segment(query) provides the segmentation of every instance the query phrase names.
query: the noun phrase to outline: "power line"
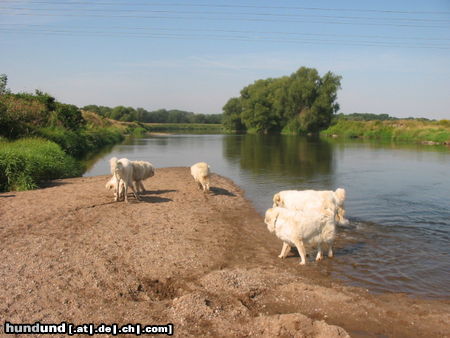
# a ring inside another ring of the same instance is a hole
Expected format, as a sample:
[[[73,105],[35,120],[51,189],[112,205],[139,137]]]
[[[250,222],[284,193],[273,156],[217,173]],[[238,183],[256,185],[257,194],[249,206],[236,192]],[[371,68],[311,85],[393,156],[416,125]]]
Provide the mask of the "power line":
[[[246,18],[238,17],[240,18],[220,17],[193,17],[153,15],[115,15],[93,14],[61,14],[39,13],[7,13],[9,14],[0,13],[0,16],[33,16],[40,17],[38,16],[53,17],[90,17],[113,18],[124,18],[147,19],[195,20],[211,20],[234,21],[261,22],[279,22],[302,23],[325,24],[354,25],[379,26],[409,27],[422,28],[448,28],[448,26],[428,25],[398,24],[386,23],[351,22],[339,21],[318,21],[304,20],[300,21],[296,20],[276,20],[256,18]]]
[[[409,44],[394,42],[390,43],[386,42],[360,41],[343,40],[339,41],[335,39],[322,39],[312,38],[292,39],[294,38],[287,39],[239,36],[234,36],[207,34],[192,35],[179,33],[175,34],[167,33],[133,33],[127,32],[79,31],[64,29],[35,29],[27,31],[25,30],[19,31],[8,28],[0,28],[0,31],[4,31],[12,33],[27,33],[49,35],[59,34],[76,36],[82,34],[89,36],[96,35],[110,37],[133,37],[165,39],[193,40],[201,39],[216,40],[250,41],[288,43],[314,44],[362,46],[381,47],[418,48],[416,49],[443,49],[448,50],[450,47],[434,44]]]
[[[233,13],[225,13],[228,15],[248,15],[270,17],[278,17],[282,18],[287,17],[295,18],[296,17],[337,19],[354,20],[379,20],[384,21],[389,20],[393,21],[414,22],[446,23],[450,24],[450,20],[442,19],[403,18],[368,17],[321,15],[299,14],[258,13],[240,12],[235,12]],[[194,11],[162,10],[146,10],[144,11],[140,9],[108,9],[84,8],[80,9],[76,8],[66,9],[75,12],[79,12],[83,11],[92,12],[100,12],[105,13],[109,12],[116,13],[140,13],[144,14],[148,13],[171,14],[192,14],[223,15],[223,12]],[[51,12],[62,11],[61,9],[49,8],[11,7],[0,7],[0,9],[7,10],[16,10],[39,11],[47,11]]]
[[[288,36],[313,36],[339,38],[360,38],[377,39],[400,40],[413,40],[430,41],[450,41],[450,38],[420,37],[396,36],[368,35],[346,34],[335,34],[313,33],[288,32],[284,31],[265,31],[243,30],[237,30],[215,29],[210,28],[206,29],[184,28],[164,28],[159,26],[157,27],[133,27],[113,26],[109,26],[108,29],[115,29],[133,31],[178,31],[205,32],[235,33],[250,34],[262,34]],[[52,25],[36,24],[10,23],[0,23],[0,26],[18,26],[43,28],[56,28]],[[95,27],[91,27],[84,26],[82,27],[90,29]],[[66,29],[71,28],[66,26]]]
[[[127,2],[123,3],[113,2],[94,2],[72,1],[68,3],[57,1],[58,2],[44,1],[35,1],[31,0],[24,3],[29,4],[42,4],[65,5],[93,5],[108,6],[112,5],[117,6],[159,6],[182,7],[197,7],[220,8],[240,8],[263,9],[276,9],[297,10],[320,11],[355,12],[370,13],[384,13],[407,14],[445,15],[450,14],[450,11],[434,11],[394,10],[372,9],[341,8],[317,7],[284,6],[277,6],[243,5],[241,4],[237,5],[219,4],[215,5],[209,4],[200,4],[166,3],[135,3]],[[23,1],[3,0],[2,3],[20,3]]]

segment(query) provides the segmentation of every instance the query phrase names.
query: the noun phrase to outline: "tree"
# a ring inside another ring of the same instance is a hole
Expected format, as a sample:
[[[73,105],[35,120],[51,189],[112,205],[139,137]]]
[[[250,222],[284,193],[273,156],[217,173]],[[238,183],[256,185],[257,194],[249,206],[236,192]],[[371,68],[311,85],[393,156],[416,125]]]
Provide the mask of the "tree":
[[[240,98],[230,98],[223,108],[223,124],[226,129],[232,131],[245,131],[246,129],[241,119],[242,107]]]
[[[57,103],[55,108],[57,118],[64,128],[71,130],[77,130],[83,127],[86,122],[83,117],[81,112],[75,105],[67,104]]]
[[[294,73],[288,76],[258,80],[242,89],[240,97],[231,99],[227,103],[223,108],[225,128],[229,130],[243,130],[238,128],[240,122],[247,130],[251,129],[258,133],[264,133],[284,131],[292,133],[315,132],[328,127],[334,114],[338,111],[337,92],[340,88],[341,77],[329,72],[321,77],[316,69],[301,67]]]
[[[7,83],[8,79],[6,74],[0,74],[0,95],[8,94],[10,92],[7,88]]]

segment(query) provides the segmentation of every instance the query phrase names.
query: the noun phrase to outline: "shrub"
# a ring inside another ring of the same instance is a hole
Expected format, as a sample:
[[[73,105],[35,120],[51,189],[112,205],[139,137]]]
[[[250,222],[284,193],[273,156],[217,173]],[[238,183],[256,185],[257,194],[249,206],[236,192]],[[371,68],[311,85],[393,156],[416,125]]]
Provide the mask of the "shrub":
[[[72,177],[81,175],[82,171],[79,163],[74,159],[64,153],[58,145],[53,142],[47,140],[36,138],[27,138],[12,142],[6,142],[4,141],[0,143],[0,191],[35,189],[41,182],[52,179]]]
[[[107,145],[114,144],[120,142],[123,138],[122,134],[115,128],[89,128],[76,131],[72,131],[61,128],[52,127],[54,128],[41,128],[39,131],[39,135],[56,143],[68,154],[77,158],[80,158]]]

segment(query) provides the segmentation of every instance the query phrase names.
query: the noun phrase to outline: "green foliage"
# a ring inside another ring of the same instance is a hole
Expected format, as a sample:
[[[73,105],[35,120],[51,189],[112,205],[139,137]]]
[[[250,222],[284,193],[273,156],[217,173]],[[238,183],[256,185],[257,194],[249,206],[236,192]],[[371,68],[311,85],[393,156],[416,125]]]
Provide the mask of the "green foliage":
[[[94,120],[91,115],[89,126],[83,117],[82,112],[74,105],[59,103],[50,95],[37,90],[35,94],[23,93],[14,94],[6,89],[7,79],[6,75],[0,75],[0,190],[22,190],[34,188],[44,180],[74,176],[81,174],[81,165],[73,157],[80,158],[101,148],[122,141],[123,137],[119,129],[101,127],[94,121],[103,120],[99,116]],[[34,138],[28,138],[32,136],[39,136],[51,141]],[[8,139],[21,139],[14,142],[7,142]]]
[[[174,124],[166,123],[162,123],[160,124],[145,124],[146,130],[150,132],[174,132],[181,131],[209,133],[217,133],[222,132],[222,124],[206,124],[184,123],[172,123]]]
[[[72,131],[57,127],[50,127],[46,128],[42,128],[37,131],[39,135],[56,143],[68,154],[77,158],[80,158],[107,145],[114,144],[119,142],[124,139],[122,135],[116,128],[90,128],[78,131]]]
[[[38,91],[34,94],[23,93],[15,94],[8,93],[0,96],[0,135],[13,139],[37,134],[36,133],[37,129],[45,127],[61,127],[73,131],[79,130],[84,127],[86,122],[82,116],[81,112],[76,106],[57,102],[51,95]]]
[[[83,117],[81,111],[74,105],[58,103],[57,102],[55,111],[56,115],[57,121],[59,121],[62,126],[63,127],[69,130],[77,130],[84,126],[86,122]]]
[[[277,132],[297,134],[299,133],[316,132],[329,126],[333,115],[338,111],[339,106],[336,102],[341,77],[328,72],[321,78],[316,69],[303,67],[291,75],[273,79],[258,80],[242,89],[240,97],[230,99],[223,108],[224,118],[224,125],[227,130],[242,130],[253,131],[257,133],[268,133]]]
[[[429,141],[442,143],[450,141],[450,124],[447,124],[446,120],[436,121],[425,121],[421,119],[407,119],[403,120],[397,119],[393,120],[361,121],[343,119],[339,119],[335,124],[322,132],[323,135],[328,136],[337,135],[341,137],[360,138],[368,138],[384,140],[403,141],[413,141],[420,142]]]
[[[380,120],[378,121],[393,120],[398,120],[398,118],[392,117],[388,114],[381,114],[363,113],[359,113],[345,114],[341,113],[336,115],[336,120],[342,119],[356,121],[373,121]]]
[[[126,122],[164,123],[194,123],[217,124],[222,122],[222,114],[197,114],[180,110],[170,110],[162,109],[154,111],[148,111],[143,108],[139,108],[135,109],[131,107],[119,106],[112,108],[103,106],[89,105],[82,108],[83,110],[97,113],[102,116],[116,120]]]
[[[50,179],[72,177],[80,175],[82,171],[78,162],[64,153],[58,145],[50,141],[36,138],[27,138],[12,142],[1,141],[0,145],[0,191],[35,189],[39,183]]]
[[[9,93],[9,90],[7,88],[7,80],[8,82],[7,75],[5,74],[0,74],[0,95],[3,95]]]
[[[225,105],[223,108],[223,124],[225,129],[231,131],[244,131],[247,129],[241,119],[242,108],[241,99],[239,98],[231,98]]]

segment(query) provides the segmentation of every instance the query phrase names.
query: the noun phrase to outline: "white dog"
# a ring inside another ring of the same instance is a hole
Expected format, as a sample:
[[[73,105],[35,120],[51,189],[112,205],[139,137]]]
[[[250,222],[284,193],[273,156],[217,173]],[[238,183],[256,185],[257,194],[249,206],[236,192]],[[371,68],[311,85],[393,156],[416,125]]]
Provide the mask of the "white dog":
[[[135,198],[139,200],[139,198],[134,188],[133,181],[133,167],[131,163],[128,159],[124,158],[119,160],[115,157],[110,159],[111,172],[115,177],[116,183],[115,190],[116,194],[115,195],[115,201],[118,201],[121,196],[121,188],[123,183],[123,192],[125,201],[128,203],[128,197],[127,195],[128,191],[128,187],[132,187],[131,188]]]
[[[130,161],[133,168],[132,180],[135,188],[137,192],[145,192],[145,188],[142,181],[150,177],[154,176],[155,172],[155,169],[151,163],[143,161]],[[116,175],[113,175],[110,180],[106,184],[106,188],[109,190],[114,188],[114,196],[117,197],[117,192],[116,188],[117,184],[117,180]],[[123,181],[119,181],[119,194],[118,198],[119,200],[123,197],[124,183]]]
[[[283,246],[279,258],[285,258],[289,252],[292,246],[296,246],[301,258],[300,265],[306,264],[306,253],[304,243],[317,244],[318,250],[316,261],[322,260],[322,243],[328,244],[328,256],[332,258],[333,254],[332,247],[335,236],[335,217],[336,211],[334,205],[330,203],[329,207],[322,210],[316,209],[317,210],[310,209],[302,211],[289,210],[285,208],[277,207],[268,209],[265,214],[265,222],[270,232],[275,232],[276,236],[283,241]]]
[[[138,192],[145,192],[145,188],[142,181],[150,177],[154,176],[155,172],[155,169],[153,165],[149,162],[143,161],[131,161],[131,163],[133,167],[133,180],[135,183],[136,188]]]
[[[210,167],[207,163],[203,162],[199,162],[191,166],[191,174],[199,186],[205,192],[209,191],[210,187]]]
[[[325,205],[329,205],[330,203],[334,203],[336,207],[336,222],[341,225],[346,225],[349,223],[345,216],[344,202],[346,197],[345,189],[339,188],[335,191],[326,191],[304,190],[305,191],[290,190],[282,191],[274,195],[273,200],[273,207],[282,207],[293,210],[297,210],[299,211],[312,209],[314,210],[319,209],[323,209]]]

